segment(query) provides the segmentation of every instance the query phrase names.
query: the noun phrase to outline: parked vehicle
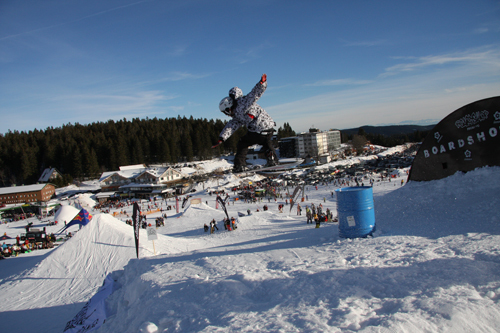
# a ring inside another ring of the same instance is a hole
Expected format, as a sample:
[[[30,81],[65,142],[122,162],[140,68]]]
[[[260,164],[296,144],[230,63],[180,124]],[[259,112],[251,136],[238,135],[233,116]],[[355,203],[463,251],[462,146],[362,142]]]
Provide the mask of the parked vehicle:
[[[30,244],[31,243],[47,242],[47,236],[45,231],[39,229],[31,228],[26,233],[22,233],[20,237],[20,238],[23,242],[26,240],[28,240]]]

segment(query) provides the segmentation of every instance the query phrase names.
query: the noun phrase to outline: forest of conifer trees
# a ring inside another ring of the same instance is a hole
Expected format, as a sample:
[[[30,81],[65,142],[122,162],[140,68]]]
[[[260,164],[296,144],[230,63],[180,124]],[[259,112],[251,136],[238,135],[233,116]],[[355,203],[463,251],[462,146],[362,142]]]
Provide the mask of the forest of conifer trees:
[[[45,130],[35,130],[26,132],[10,131],[4,135],[0,135],[0,186],[31,184],[36,183],[44,169],[50,167],[57,168],[63,175],[66,184],[73,179],[97,179],[103,171],[118,170],[119,166],[141,164],[177,163],[182,161],[205,160],[226,153],[235,152],[238,139],[246,133],[246,129],[241,128],[222,145],[214,149],[210,148],[217,140],[226,123],[220,120],[195,119],[177,116],[177,118],[153,119],[139,119],[99,122],[88,125],[70,124],[57,128],[50,127]],[[278,128],[278,137],[295,135],[289,124],[285,123],[283,128]]]
[[[178,116],[177,118],[153,119],[139,119],[99,122],[87,125],[75,124],[68,124],[58,128],[49,127],[45,130],[35,130],[26,132],[10,131],[4,135],[0,134],[0,186],[25,185],[36,183],[45,168],[56,168],[64,177],[56,182],[56,186],[64,186],[76,179],[98,179],[102,172],[118,170],[120,166],[138,164],[173,164],[186,161],[204,160],[236,151],[237,142],[247,132],[243,126],[223,144],[212,150],[212,147],[227,122],[218,119],[214,120],[187,118]],[[395,135],[389,136],[368,134],[361,127],[357,135],[362,137],[362,141],[389,147],[406,142],[417,142],[422,140],[428,132],[418,132],[408,135]],[[284,123],[283,127],[278,127],[277,134],[278,139],[297,135],[288,123]],[[353,139],[353,135],[342,134],[342,143]]]

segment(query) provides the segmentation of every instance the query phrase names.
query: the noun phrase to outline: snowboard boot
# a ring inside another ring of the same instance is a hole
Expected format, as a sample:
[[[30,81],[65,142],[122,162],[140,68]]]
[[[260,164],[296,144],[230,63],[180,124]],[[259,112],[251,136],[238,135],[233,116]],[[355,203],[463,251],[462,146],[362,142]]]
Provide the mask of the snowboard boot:
[[[275,154],[271,151],[269,151],[266,155],[267,162],[265,166],[265,167],[269,167],[279,165],[278,160]]]
[[[233,168],[233,173],[240,173],[248,170],[249,169],[245,166],[241,165],[235,165]]]

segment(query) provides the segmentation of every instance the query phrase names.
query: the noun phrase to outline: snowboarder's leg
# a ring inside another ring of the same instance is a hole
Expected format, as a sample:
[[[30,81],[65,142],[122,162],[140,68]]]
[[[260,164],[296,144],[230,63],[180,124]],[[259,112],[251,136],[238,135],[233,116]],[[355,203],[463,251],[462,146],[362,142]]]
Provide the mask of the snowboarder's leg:
[[[233,171],[236,172],[243,171],[242,168],[246,166],[246,156],[248,151],[248,147],[251,145],[255,144],[255,139],[252,138],[252,132],[247,132],[247,134],[241,138],[237,145],[237,152],[234,159],[234,164]]]
[[[265,140],[261,143],[266,154],[267,164],[266,162],[266,167],[271,166],[277,165],[278,163],[278,159],[274,148],[272,142],[272,140],[273,130],[265,135]]]

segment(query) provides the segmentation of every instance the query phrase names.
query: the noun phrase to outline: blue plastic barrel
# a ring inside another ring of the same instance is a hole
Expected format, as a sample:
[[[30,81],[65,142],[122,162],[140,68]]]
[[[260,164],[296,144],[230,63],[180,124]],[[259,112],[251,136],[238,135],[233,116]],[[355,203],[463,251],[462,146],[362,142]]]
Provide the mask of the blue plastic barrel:
[[[335,190],[337,198],[337,210],[339,225],[339,236],[343,238],[353,238],[366,237],[375,231],[375,216],[372,187],[364,186],[358,187],[348,187]]]

